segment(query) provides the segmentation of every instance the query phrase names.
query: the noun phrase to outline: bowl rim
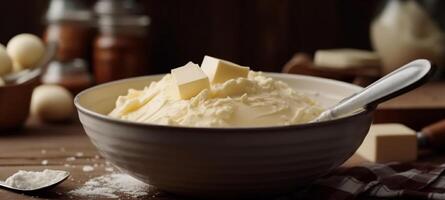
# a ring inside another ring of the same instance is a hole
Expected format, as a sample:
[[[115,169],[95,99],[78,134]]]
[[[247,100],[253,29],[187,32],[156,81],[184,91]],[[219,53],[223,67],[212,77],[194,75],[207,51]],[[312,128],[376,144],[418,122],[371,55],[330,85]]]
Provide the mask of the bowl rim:
[[[74,99],[74,104],[78,111],[86,115],[103,121],[120,124],[121,125],[153,129],[159,129],[178,130],[190,132],[200,132],[204,133],[213,132],[222,132],[229,133],[227,132],[246,133],[256,133],[259,131],[284,130],[295,129],[305,129],[311,127],[328,125],[338,123],[342,121],[349,121],[357,117],[371,114],[375,109],[375,107],[369,107],[355,113],[335,119],[326,121],[308,123],[287,125],[268,126],[252,127],[203,127],[181,126],[176,126],[157,124],[136,122],[110,117],[90,110],[84,107],[80,103],[80,97],[93,90],[111,85],[116,84],[130,80],[145,79],[148,77],[161,76],[166,74],[154,74],[152,75],[141,76],[122,79],[101,84],[85,89],[76,95]],[[359,88],[357,89],[362,89],[362,87],[341,81],[325,78],[306,75],[289,74],[270,72],[265,72],[265,74],[269,74],[277,76],[282,76],[290,78],[295,76],[313,79],[317,79],[338,84],[350,86]]]

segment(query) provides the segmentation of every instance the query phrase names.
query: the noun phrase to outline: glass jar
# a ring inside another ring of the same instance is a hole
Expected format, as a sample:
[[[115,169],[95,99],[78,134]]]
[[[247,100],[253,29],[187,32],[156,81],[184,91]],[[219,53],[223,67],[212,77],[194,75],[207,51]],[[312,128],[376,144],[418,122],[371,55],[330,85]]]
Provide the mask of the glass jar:
[[[92,17],[91,12],[87,6],[80,1],[76,0],[51,0],[46,16],[47,27],[44,34],[44,39],[47,43],[51,42],[57,44],[57,51],[54,59],[48,64],[46,72],[42,77],[42,82],[46,84],[57,84],[66,88],[75,94],[92,85],[92,78],[89,71],[87,58],[90,53],[92,30]]]
[[[148,60],[148,44],[147,36],[150,20],[148,16],[143,15],[135,1],[109,0],[101,0],[96,3],[95,10],[98,17],[98,34],[94,40],[93,57],[93,62],[95,79],[97,83],[102,83],[114,80],[145,74],[148,70],[147,66]]]

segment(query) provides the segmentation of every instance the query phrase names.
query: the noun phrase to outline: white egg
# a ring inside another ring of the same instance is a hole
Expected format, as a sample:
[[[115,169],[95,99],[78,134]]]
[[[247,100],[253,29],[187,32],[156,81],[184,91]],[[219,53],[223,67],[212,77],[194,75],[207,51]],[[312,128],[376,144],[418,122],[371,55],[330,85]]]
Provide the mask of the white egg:
[[[7,74],[11,72],[12,68],[12,62],[8,54],[7,53],[6,49],[1,43],[0,46],[0,76],[6,75]]]
[[[54,122],[63,121],[67,120],[71,118],[74,110],[73,101],[73,97],[71,93],[66,89],[60,86],[56,85],[41,85],[34,89],[32,96],[31,105],[31,114],[46,122]]]
[[[45,52],[45,46],[42,40],[38,37],[34,35],[25,33],[21,34],[15,36],[11,39],[9,41],[6,48],[7,52],[13,61],[17,63],[19,67],[20,66],[24,68],[30,68],[36,66],[43,57]]]

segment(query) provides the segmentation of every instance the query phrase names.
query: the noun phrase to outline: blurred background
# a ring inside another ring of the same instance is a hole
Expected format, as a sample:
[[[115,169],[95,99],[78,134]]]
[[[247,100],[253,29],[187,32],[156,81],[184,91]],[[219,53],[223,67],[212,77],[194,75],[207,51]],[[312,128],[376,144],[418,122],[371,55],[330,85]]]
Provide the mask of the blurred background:
[[[136,4],[151,20],[147,33],[148,44],[147,67],[151,73],[167,72],[172,68],[180,66],[189,61],[200,63],[205,54],[223,58],[241,64],[251,66],[254,70],[275,71],[280,71],[282,67],[292,56],[296,52],[304,52],[313,53],[318,49],[342,47],[349,47],[363,49],[370,49],[369,30],[369,25],[375,14],[380,1],[334,0],[317,0],[313,1],[293,0],[247,0],[243,1],[233,0],[190,0],[186,1],[166,0],[161,1],[153,0],[135,1]],[[3,27],[0,31],[0,42],[5,45],[9,39],[18,33],[28,32],[43,36],[48,24],[46,17],[51,1],[42,0],[36,1],[16,0],[4,2],[3,11],[0,15],[0,23]],[[95,1],[89,0],[77,0],[72,3],[65,1],[66,4],[74,4],[71,8],[84,6],[93,12]],[[88,43],[91,47],[97,32],[97,27],[93,26]],[[91,56],[85,55],[90,63]],[[54,0],[53,4],[62,0]],[[92,15],[91,21],[97,17]],[[65,8],[70,10],[70,5]]]
[[[11,0],[2,2],[0,17],[0,167],[0,180],[17,170],[53,167],[70,171],[74,178],[68,178],[68,186],[60,187],[62,192],[51,192],[40,197],[68,199],[63,195],[71,188],[105,171],[95,165],[108,166],[88,140],[79,121],[73,100],[80,91],[110,81],[149,74],[166,73],[191,61],[200,65],[205,55],[227,60],[257,71],[268,71],[324,77],[366,86],[394,70],[415,59],[424,58],[430,60],[437,68],[428,82],[414,90],[383,103],[375,110],[373,123],[398,123],[381,136],[396,142],[380,142],[382,150],[371,151],[391,155],[396,154],[416,158],[417,145],[439,149],[445,147],[445,85],[445,0]],[[110,128],[96,127],[99,120],[90,125],[85,123],[85,128],[93,131],[104,132],[91,140],[114,142],[106,148],[122,150],[130,149],[121,144],[114,138],[136,140],[135,134],[129,134],[117,125]],[[86,95],[81,104],[95,104],[93,113],[113,105],[108,101],[112,95],[92,92]],[[419,161],[426,164],[444,164],[445,159],[443,155],[428,157],[419,152]],[[35,198],[23,195],[11,197],[12,193],[0,190],[1,199],[14,199]],[[347,142],[356,147],[358,143],[348,139],[332,146],[322,147],[331,149]],[[156,190],[150,189],[149,199],[156,199]],[[160,102],[156,102],[151,106],[143,106],[141,110],[155,108]],[[130,109],[140,101],[127,101]],[[126,135],[119,138],[113,131],[120,131]],[[292,149],[286,146],[276,152],[284,154],[282,150]],[[339,96],[333,94],[333,100],[347,93],[340,92]],[[407,148],[408,155],[402,152],[399,147]],[[324,155],[321,160],[333,160]],[[96,191],[107,189],[90,187]],[[129,88],[142,89],[130,84]],[[170,199],[162,194],[159,198]],[[402,145],[409,140],[411,145]],[[316,95],[321,91],[310,91]],[[326,162],[325,166],[335,166]],[[124,102],[117,99],[117,104]],[[82,121],[92,120],[87,117]],[[176,139],[173,144],[180,144]],[[108,139],[107,132],[112,133]]]
[[[42,68],[42,76],[37,78],[45,85],[58,85],[67,90],[73,95],[93,85],[120,79],[148,74],[166,73],[191,61],[200,65],[204,55],[225,59],[258,71],[267,71],[309,75],[335,79],[365,86],[412,60],[420,58],[428,59],[438,67],[433,76],[434,83],[430,83],[418,90],[381,106],[376,118],[376,122],[403,122],[418,128],[444,117],[445,103],[444,86],[445,40],[445,0],[381,0],[369,1],[347,0],[316,0],[312,1],[296,0],[191,0],[184,1],[166,0],[44,0],[35,1],[15,0],[4,2],[3,10],[0,14],[0,43],[7,46],[3,53],[5,59],[11,54],[12,59],[0,74],[5,82],[16,83],[14,78],[27,73],[32,69]],[[23,57],[45,52],[48,58],[40,56],[45,65],[29,64],[24,65],[22,60],[14,57],[13,49],[25,49]],[[18,96],[26,94],[24,104],[28,104],[33,87],[29,86],[29,92],[16,92]],[[418,120],[419,109],[424,110],[428,118]],[[21,121],[27,118],[28,111],[25,105]],[[9,103],[4,103],[4,109],[9,108]],[[19,33],[32,33],[37,37]],[[403,112],[411,108],[410,115]],[[34,47],[41,45],[38,52]],[[11,38],[17,38],[15,45]],[[41,40],[47,44],[45,48]]]

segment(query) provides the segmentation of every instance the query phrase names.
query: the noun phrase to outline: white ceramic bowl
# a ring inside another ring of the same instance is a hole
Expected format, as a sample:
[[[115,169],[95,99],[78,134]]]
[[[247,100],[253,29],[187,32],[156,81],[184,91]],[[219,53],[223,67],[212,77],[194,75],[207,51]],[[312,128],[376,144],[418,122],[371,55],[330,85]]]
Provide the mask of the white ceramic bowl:
[[[88,136],[104,157],[125,172],[142,181],[150,184],[162,190],[182,195],[204,197],[230,198],[237,197],[261,197],[289,192],[307,184],[340,165],[354,153],[366,135],[372,121],[372,110],[363,111],[341,119],[317,123],[287,126],[258,128],[199,128],[177,127],[136,123],[112,118],[105,115],[112,110],[117,96],[126,94],[129,88],[141,89],[152,81],[159,80],[163,75],[154,75],[117,81],[101,85],[85,90],[74,99],[79,113],[80,120]],[[342,98],[360,90],[362,88],[350,84],[327,79],[296,75],[267,73],[267,75],[287,83],[294,89],[311,95],[325,106],[333,105]]]

